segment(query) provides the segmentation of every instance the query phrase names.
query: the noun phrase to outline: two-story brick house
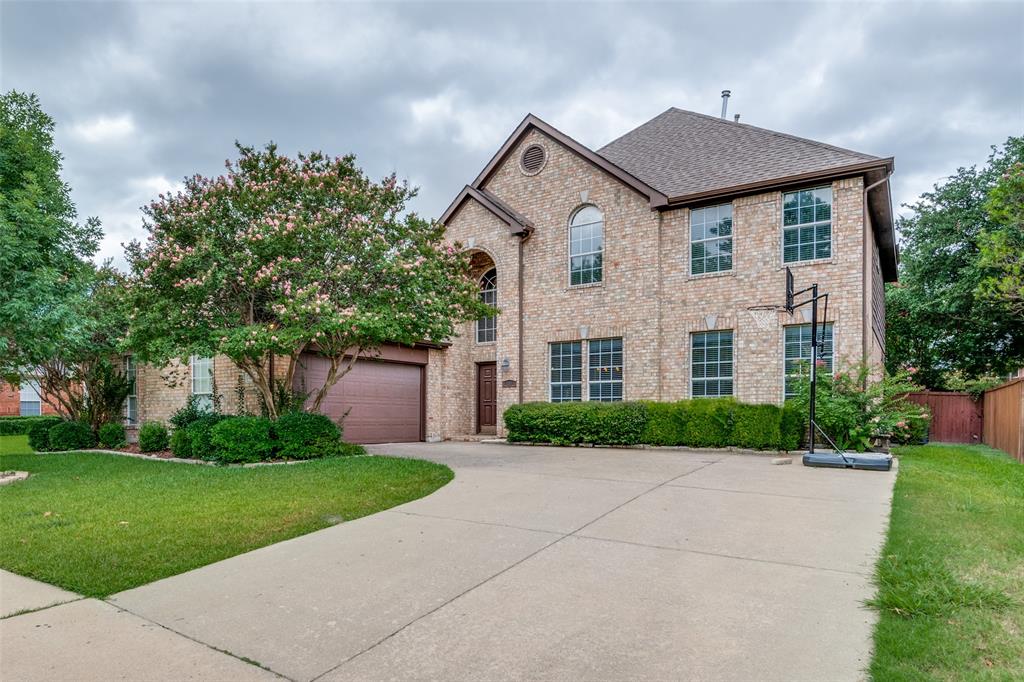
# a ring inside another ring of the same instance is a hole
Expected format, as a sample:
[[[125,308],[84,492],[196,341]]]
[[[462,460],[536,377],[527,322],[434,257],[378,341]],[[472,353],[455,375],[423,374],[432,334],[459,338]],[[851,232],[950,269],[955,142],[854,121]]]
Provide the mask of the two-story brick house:
[[[783,304],[785,267],[792,268],[799,288],[816,281],[830,294],[824,352],[828,365],[882,361],[885,352],[883,283],[896,279],[897,257],[888,180],[894,167],[892,158],[880,158],[744,124],[672,108],[596,151],[590,149],[532,115],[527,116],[471,184],[465,187],[442,216],[447,236],[470,250],[483,297],[502,310],[498,317],[468,324],[447,349],[429,351],[426,435],[440,438],[502,431],[501,414],[508,405],[524,401],[677,399],[731,395],[742,401],[780,403],[791,385],[787,380],[809,356],[809,326],[803,315],[757,308]]]
[[[464,188],[441,217],[448,238],[469,250],[482,298],[501,309],[498,316],[465,324],[450,343],[409,348],[390,346],[362,360],[328,395],[321,409],[345,422],[346,439],[358,442],[444,439],[479,433],[502,433],[501,416],[507,405],[525,401],[677,399],[729,395],[748,402],[782,402],[791,376],[809,356],[810,327],[803,315],[757,308],[783,304],[785,266],[792,268],[799,288],[816,281],[830,294],[824,352],[828,363],[881,362],[885,351],[883,282],[895,280],[897,259],[888,180],[893,168],[892,158],[879,158],[731,121],[672,109],[600,149],[593,151],[532,115],[524,120],[470,185]],[[219,393],[224,412],[236,412],[239,389],[249,411],[259,406],[250,383],[226,358],[196,358],[162,368],[125,366],[135,380],[127,412],[133,421],[166,420],[193,392],[209,400]],[[317,384],[325,362],[309,353],[295,379],[297,390]]]

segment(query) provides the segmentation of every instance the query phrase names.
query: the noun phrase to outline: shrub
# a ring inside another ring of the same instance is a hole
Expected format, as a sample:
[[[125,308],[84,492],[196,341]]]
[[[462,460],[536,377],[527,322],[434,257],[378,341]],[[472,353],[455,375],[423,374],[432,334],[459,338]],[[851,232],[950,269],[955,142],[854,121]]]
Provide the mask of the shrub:
[[[646,404],[633,402],[610,403],[590,402],[573,403],[529,403],[511,406],[506,409],[504,417],[509,441],[548,442],[565,445],[584,443],[595,444],[626,445],[639,443],[647,421]]]
[[[213,460],[222,463],[246,463],[263,461],[272,458],[274,451],[274,443],[272,439],[272,422],[267,418],[244,416],[233,416],[225,418],[214,425],[211,431],[211,455]]]
[[[779,449],[781,441],[781,426],[782,408],[769,404],[748,404],[736,403],[733,407],[732,416],[733,424],[731,440],[731,444],[741,448],[764,449]]]
[[[139,430],[138,439],[139,448],[143,452],[154,452],[168,449],[169,438],[166,426],[161,422],[144,422]]]
[[[126,435],[124,426],[118,422],[109,422],[100,426],[99,433],[99,442],[103,447],[110,448],[116,448],[121,447],[126,444]]]
[[[75,450],[95,447],[96,439],[89,425],[82,422],[72,421],[63,421],[52,426],[49,431],[49,449],[53,451],[62,451]]]
[[[703,447],[720,448],[735,444],[731,441],[733,422],[733,410],[736,404],[731,398],[702,398],[690,401],[686,421],[683,432],[685,445],[698,448]]]
[[[169,443],[170,450],[175,457],[188,459],[193,457],[192,450],[192,436],[190,427],[177,427],[171,433]]]
[[[308,459],[336,454],[341,440],[341,432],[337,425],[322,413],[291,412],[283,415],[273,424],[273,431],[277,440],[277,456],[289,459]]]
[[[183,430],[187,433],[190,456],[197,459],[214,460],[212,440],[212,430],[215,425],[228,417],[217,414],[207,414],[192,423]]]
[[[780,427],[780,450],[794,450],[799,448],[804,441],[807,427],[806,417],[801,405],[789,399],[783,406]]]
[[[49,433],[50,429],[61,422],[61,419],[57,417],[45,417],[43,418],[34,418],[35,420],[29,424],[27,431],[28,439],[30,447],[35,451],[40,452],[48,451],[50,449],[49,442]]]
[[[27,435],[33,424],[40,422],[49,422],[51,426],[61,421],[59,417],[53,416],[11,416],[7,417],[0,417],[0,436],[13,435]]]
[[[680,401],[675,403],[652,402],[646,402],[648,419],[640,441],[646,444],[668,446],[676,446],[685,445],[685,428],[690,401]]]
[[[193,394],[188,397],[185,405],[177,410],[168,421],[176,431],[187,427],[200,419],[213,413],[212,411],[200,405],[200,396]]]

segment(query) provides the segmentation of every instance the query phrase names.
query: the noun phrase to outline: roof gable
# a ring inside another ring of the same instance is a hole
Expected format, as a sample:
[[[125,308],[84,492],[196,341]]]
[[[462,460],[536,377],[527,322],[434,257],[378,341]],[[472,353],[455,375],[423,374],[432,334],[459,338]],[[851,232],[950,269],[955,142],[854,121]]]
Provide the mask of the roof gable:
[[[778,132],[693,112],[672,108],[598,150],[599,154],[667,195],[671,202],[766,184],[777,185],[789,178],[797,179],[836,174],[848,169],[851,173],[886,164],[889,160]]]
[[[480,190],[516,147],[522,138],[533,129],[537,129],[582,158],[613,176],[638,193],[648,198],[652,208],[663,206],[667,199],[664,194],[620,167],[613,162],[590,149],[532,114],[528,114],[513,132],[472,183],[470,187]]]
[[[447,224],[467,199],[473,199],[507,225],[511,235],[516,236],[527,234],[533,230],[534,226],[527,218],[510,207],[499,199],[493,193],[467,185],[445,211],[440,218],[441,224]]]

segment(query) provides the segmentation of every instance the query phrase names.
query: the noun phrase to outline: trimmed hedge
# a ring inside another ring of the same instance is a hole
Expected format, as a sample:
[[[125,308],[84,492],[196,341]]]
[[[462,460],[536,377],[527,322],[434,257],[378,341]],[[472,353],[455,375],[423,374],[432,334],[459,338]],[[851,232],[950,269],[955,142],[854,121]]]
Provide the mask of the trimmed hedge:
[[[628,445],[640,443],[647,420],[647,407],[644,403],[632,402],[604,403],[600,402],[550,403],[537,402],[511,406],[505,410],[504,417],[509,441],[549,442],[561,445],[588,443],[586,444]]]
[[[63,421],[52,426],[48,432],[49,447],[50,451],[65,451],[92,448],[96,446],[96,439],[89,425],[82,422],[72,421]]]
[[[27,433],[29,445],[35,452],[45,452],[50,450],[49,433],[51,429],[62,421],[59,417],[47,417],[35,420],[29,425]]]
[[[730,398],[685,400],[671,403],[647,402],[598,403],[529,403],[507,407],[504,416],[508,440],[512,442],[547,442],[560,445],[581,444],[624,445],[642,444],[704,448],[737,447],[768,450],[792,450],[798,447],[803,438],[804,418],[798,407],[792,404],[783,406],[739,403]]]
[[[168,449],[169,439],[168,432],[166,426],[161,422],[144,422],[138,431],[138,444],[141,452],[154,452]]]
[[[212,439],[212,430],[215,425],[228,417],[218,414],[208,414],[194,421],[184,429],[188,439],[188,448],[192,458],[214,461]]]
[[[41,422],[49,422],[51,426],[62,421],[58,416],[7,416],[5,417],[0,417],[0,436],[15,435],[27,435],[33,424]]]
[[[115,422],[108,422],[100,427],[98,435],[99,444],[107,448],[117,448],[127,444],[125,427],[121,423]]]
[[[272,436],[272,422],[267,418],[244,416],[232,416],[221,420],[213,426],[210,433],[211,449],[208,458],[221,463],[251,463],[272,459],[274,452],[274,442]]]
[[[294,412],[281,415],[273,425],[273,431],[277,439],[276,454],[280,457],[290,459],[308,459],[337,454],[341,443],[341,432],[337,425],[327,416],[319,413]]]

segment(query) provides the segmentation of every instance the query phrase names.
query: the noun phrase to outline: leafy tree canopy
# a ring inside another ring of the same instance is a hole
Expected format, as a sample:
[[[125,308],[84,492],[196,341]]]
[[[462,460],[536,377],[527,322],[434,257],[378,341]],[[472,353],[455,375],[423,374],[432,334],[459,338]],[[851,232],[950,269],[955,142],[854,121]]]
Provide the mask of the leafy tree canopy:
[[[76,222],[76,210],[70,199],[68,185],[60,178],[61,158],[53,143],[54,121],[41,109],[37,96],[11,91],[0,95],[0,283],[0,376],[15,383],[34,367],[55,354],[60,337],[76,316],[75,303],[87,287],[91,265],[87,260],[95,253],[100,235],[99,221],[91,217],[83,225]]]
[[[189,177],[181,193],[163,196],[144,208],[148,241],[129,245],[128,256],[132,271],[133,318],[128,344],[144,361],[163,362],[175,357],[224,354],[251,377],[275,416],[275,382],[290,386],[301,353],[312,348],[331,360],[324,384],[313,388],[315,410],[329,388],[350,369],[358,352],[371,352],[386,342],[442,341],[453,335],[456,323],[489,314],[468,274],[468,261],[456,246],[444,243],[442,226],[404,211],[415,191],[392,176],[375,183],[362,173],[352,156],[331,158],[317,151],[294,159],[278,154],[274,143],[261,149],[238,145],[239,159],[226,162],[227,173],[216,178]],[[279,357],[280,376],[270,377],[270,356]]]
[[[914,215],[898,220],[901,242],[900,282],[887,285],[887,365],[891,373],[909,365],[918,369],[917,379],[930,388],[944,388],[951,371],[968,378],[1005,373],[1024,364],[1024,316],[1012,310],[1005,299],[994,294],[1002,285],[992,285],[1006,274],[998,265],[998,257],[982,255],[988,243],[1004,243],[1002,236],[1013,232],[1013,219],[997,207],[1004,205],[998,185],[1024,161],[1024,138],[1009,138],[1002,148],[995,148],[984,168],[962,168],[910,206]],[[1014,255],[1019,268],[1019,250]]]

